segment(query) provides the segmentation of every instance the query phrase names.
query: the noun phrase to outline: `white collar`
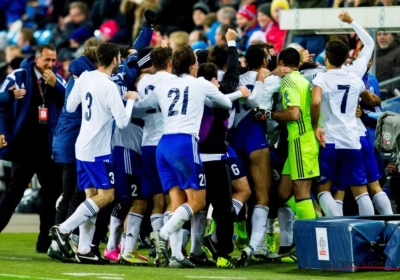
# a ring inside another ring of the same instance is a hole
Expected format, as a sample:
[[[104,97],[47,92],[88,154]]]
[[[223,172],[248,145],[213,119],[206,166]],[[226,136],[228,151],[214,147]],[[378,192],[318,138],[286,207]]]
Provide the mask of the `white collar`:
[[[42,75],[34,65],[34,72],[38,80],[40,80],[42,77]]]

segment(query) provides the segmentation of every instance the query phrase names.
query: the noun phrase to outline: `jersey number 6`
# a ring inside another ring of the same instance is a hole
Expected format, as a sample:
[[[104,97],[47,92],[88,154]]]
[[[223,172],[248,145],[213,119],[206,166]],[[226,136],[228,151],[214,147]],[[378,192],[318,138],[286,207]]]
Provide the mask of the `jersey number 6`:
[[[172,88],[168,93],[168,98],[171,98],[174,93],[175,95],[175,96],[169,108],[168,112],[168,116],[174,116],[179,114],[179,110],[173,110],[180,97],[180,90],[177,88]],[[186,87],[184,91],[184,94],[182,108],[181,113],[182,115],[186,115],[188,104],[188,87]]]

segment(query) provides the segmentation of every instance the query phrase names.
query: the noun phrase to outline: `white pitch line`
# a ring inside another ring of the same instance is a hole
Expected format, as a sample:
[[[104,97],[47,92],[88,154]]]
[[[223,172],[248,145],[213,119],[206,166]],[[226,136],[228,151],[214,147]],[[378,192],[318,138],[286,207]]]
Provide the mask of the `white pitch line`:
[[[221,276],[186,276],[186,278],[199,279],[232,279],[245,280],[248,278],[242,277],[237,277]]]
[[[67,280],[65,279],[48,278],[38,277],[33,277],[24,275],[20,275],[4,274],[0,274],[0,277],[10,277],[26,279],[30,279],[45,280]]]
[[[15,257],[0,257],[0,259],[16,260],[31,260],[31,258],[27,258]]]
[[[98,277],[98,279],[104,279],[117,280],[121,280],[124,278],[116,277]]]
[[[121,276],[125,276],[125,274],[120,274],[104,273],[62,273],[63,275],[74,276],[80,277],[91,276],[107,276],[111,277],[116,276],[116,277]]]

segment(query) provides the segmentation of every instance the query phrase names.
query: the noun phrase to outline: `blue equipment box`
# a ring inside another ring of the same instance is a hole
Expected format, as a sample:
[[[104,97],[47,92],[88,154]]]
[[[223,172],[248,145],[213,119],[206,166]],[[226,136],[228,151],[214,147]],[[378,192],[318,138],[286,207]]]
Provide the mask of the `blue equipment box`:
[[[337,217],[331,219],[327,218],[308,220],[297,220],[294,224],[294,229],[297,257],[297,263],[299,268],[308,269],[331,270],[352,272],[369,267],[385,266],[385,264],[378,264],[382,261],[378,253],[373,248],[373,244],[382,242],[383,238],[383,233],[385,226],[385,222],[380,220],[360,220],[352,218],[348,219],[344,217],[339,218]]]
[[[385,248],[384,252],[387,257],[385,265],[385,270],[400,270],[400,221],[396,220],[397,221],[391,221],[387,222],[384,231],[384,240],[387,242]]]

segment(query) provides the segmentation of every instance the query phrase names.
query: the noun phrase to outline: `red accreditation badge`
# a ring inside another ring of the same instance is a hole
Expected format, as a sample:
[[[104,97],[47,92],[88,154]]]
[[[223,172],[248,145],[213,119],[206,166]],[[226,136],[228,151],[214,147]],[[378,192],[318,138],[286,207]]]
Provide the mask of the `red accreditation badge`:
[[[41,106],[39,106],[38,111],[39,123],[43,124],[47,124],[48,118],[48,108],[47,108],[43,105]]]

